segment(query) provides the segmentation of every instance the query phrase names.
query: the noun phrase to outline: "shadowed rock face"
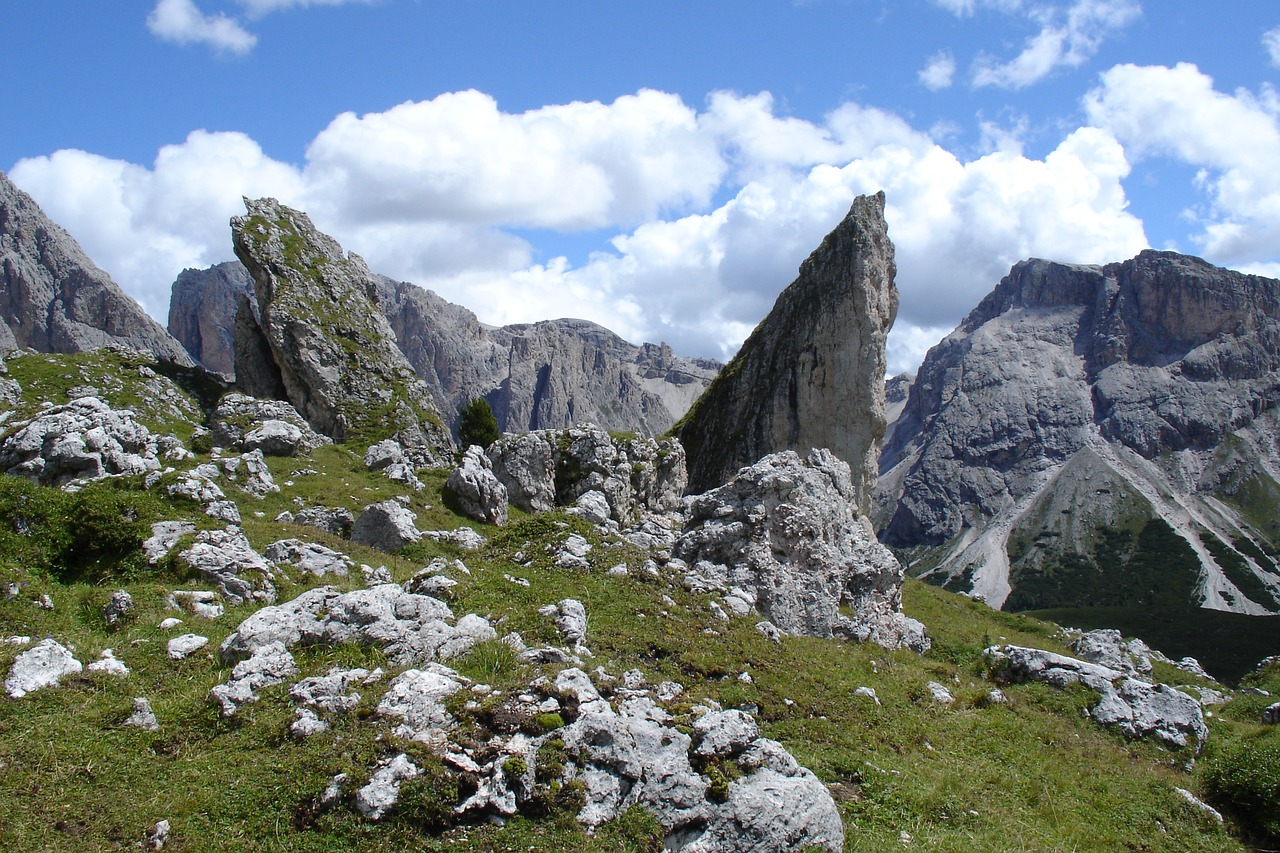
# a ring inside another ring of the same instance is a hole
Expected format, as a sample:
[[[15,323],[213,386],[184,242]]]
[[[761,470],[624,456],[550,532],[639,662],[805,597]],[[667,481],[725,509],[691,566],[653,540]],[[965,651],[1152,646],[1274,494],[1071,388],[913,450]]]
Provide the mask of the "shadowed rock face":
[[[981,593],[991,603],[1022,607],[1147,605],[1145,587],[1120,594],[1119,579],[1069,602],[1047,577],[1077,577],[1064,568],[1084,561],[1095,573],[1140,555],[1143,539],[1169,538],[1147,524],[1157,518],[1175,534],[1170,544],[1189,559],[1183,600],[1249,613],[1280,610],[1280,569],[1264,552],[1275,547],[1267,518],[1244,519],[1240,510],[1274,516],[1274,500],[1256,497],[1279,493],[1280,459],[1274,440],[1280,397],[1280,282],[1214,267],[1202,260],[1170,252],[1145,251],[1129,261],[1101,266],[1021,261],[958,327],[927,355],[884,452],[875,512],[890,545],[946,547],[937,575]],[[1168,589],[1175,581],[1168,568],[1156,585]],[[1174,565],[1170,553],[1159,562]]]
[[[679,357],[665,344],[633,345],[601,326],[584,320],[562,319],[494,328],[483,325],[473,312],[413,284],[375,275],[378,307],[391,325],[397,344],[428,389],[445,420],[455,426],[458,409],[475,397],[485,398],[493,410],[501,431],[517,432],[564,428],[589,422],[609,430],[633,432],[643,436],[661,435],[685,412],[722,366],[717,361]],[[185,270],[174,283],[169,329],[204,366],[220,372],[234,373],[233,328],[236,322],[237,294],[253,295],[253,281],[238,261],[200,270]],[[260,374],[261,356],[250,352],[239,356],[245,371],[235,377],[242,387],[270,395],[273,380]]]
[[[361,258],[353,253],[347,258],[335,240],[315,229],[308,217],[271,199],[245,200],[249,215],[231,219],[235,252],[253,277],[259,322],[240,310],[237,322],[237,353],[263,352],[263,341],[289,401],[316,430],[339,441],[370,443],[393,436],[424,462],[451,450],[452,443],[428,392],[396,346],[393,333],[376,305],[376,282]],[[272,366],[257,364],[254,371],[265,385]],[[254,347],[255,325],[260,336]]]
[[[104,272],[89,259],[73,238],[46,216],[33,199],[0,174],[0,355],[21,347],[43,352],[68,353],[85,352],[107,346],[120,346],[153,353],[159,359],[188,367],[193,363],[183,348]]]
[[[184,269],[172,286],[168,322],[169,331],[185,348],[194,359],[208,369],[229,377],[234,375],[233,345],[234,341],[234,321],[238,295],[253,295],[253,282],[244,266],[240,262],[232,261],[216,265],[206,270]]]
[[[898,308],[893,248],[884,219],[884,194],[856,198],[847,216],[800,267],[798,278],[781,294],[771,312],[674,431],[687,450],[691,492],[705,491],[726,482],[738,469],[770,453],[793,448],[803,453],[813,448],[828,448],[851,466],[858,508],[864,513],[869,509],[870,493],[876,475],[880,441],[886,427],[884,402],[885,340]]]

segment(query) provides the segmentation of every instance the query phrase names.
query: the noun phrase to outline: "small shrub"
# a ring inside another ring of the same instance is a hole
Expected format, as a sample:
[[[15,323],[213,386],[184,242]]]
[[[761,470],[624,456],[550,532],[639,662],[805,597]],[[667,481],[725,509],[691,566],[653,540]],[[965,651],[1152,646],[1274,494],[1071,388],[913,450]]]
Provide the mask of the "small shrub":
[[[1245,743],[1236,745],[1208,763],[1204,780],[1206,793],[1210,801],[1234,817],[1245,831],[1258,837],[1259,841],[1269,844],[1280,843],[1280,742],[1266,743]]]

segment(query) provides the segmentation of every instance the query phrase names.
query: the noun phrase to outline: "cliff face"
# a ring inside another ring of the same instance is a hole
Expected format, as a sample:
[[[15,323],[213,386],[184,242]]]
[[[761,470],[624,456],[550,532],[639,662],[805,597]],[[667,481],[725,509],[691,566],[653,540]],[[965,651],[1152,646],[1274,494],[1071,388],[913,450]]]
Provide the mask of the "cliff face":
[[[983,594],[990,603],[1018,608],[1136,604],[1180,597],[1216,609],[1256,613],[1280,611],[1280,570],[1272,556],[1280,542],[1273,496],[1280,493],[1280,455],[1274,439],[1280,399],[1280,282],[1222,269],[1177,253],[1146,251],[1127,262],[1098,266],[1022,261],[924,361],[883,456],[875,510],[888,544],[927,549],[934,579]]]
[[[859,511],[868,512],[881,441],[886,426],[884,394],[885,339],[898,311],[894,255],[884,218],[884,194],[856,199],[846,217],[801,266],[797,279],[781,293],[773,309],[674,431],[688,452],[691,492],[705,491],[724,483],[740,468],[768,454],[787,449],[828,448],[851,466]]]
[[[462,405],[478,396],[490,403],[502,431],[520,432],[592,422],[608,430],[634,432],[645,437],[662,434],[685,412],[719,370],[719,362],[676,356],[666,344],[633,345],[599,325],[582,320],[564,319],[494,328],[483,325],[474,313],[418,286],[374,274],[378,308],[391,326],[397,345],[428,389],[439,411],[452,426]],[[252,280],[238,261],[202,270],[186,270],[174,284],[170,324],[174,333],[206,367],[223,372],[235,372],[231,338],[226,332],[236,324],[236,292],[252,293]],[[253,375],[237,377],[241,383],[262,381]],[[257,361],[251,357],[246,363],[251,370]]]
[[[142,308],[86,256],[74,239],[46,216],[34,201],[0,172],[0,308],[0,355],[20,347],[55,353],[78,353],[113,345],[149,352],[161,359],[185,366],[193,364],[181,345],[144,312]]]
[[[395,344],[394,334],[376,305],[376,283],[363,260],[353,253],[346,258],[335,240],[315,229],[308,217],[271,199],[245,200],[249,215],[231,219],[235,252],[253,277],[258,322],[242,308],[237,314],[236,373],[255,375],[255,386],[269,386],[275,372],[288,399],[316,430],[339,441],[372,443],[392,435],[424,461],[450,451],[452,443],[428,392]],[[262,352],[263,358],[250,365],[243,359]],[[268,354],[272,364],[262,364]]]
[[[206,270],[186,269],[181,272],[172,286],[168,320],[169,331],[185,348],[191,357],[208,369],[228,377],[234,374],[233,341],[237,295],[253,295],[253,281],[244,266],[237,261],[220,263]]]

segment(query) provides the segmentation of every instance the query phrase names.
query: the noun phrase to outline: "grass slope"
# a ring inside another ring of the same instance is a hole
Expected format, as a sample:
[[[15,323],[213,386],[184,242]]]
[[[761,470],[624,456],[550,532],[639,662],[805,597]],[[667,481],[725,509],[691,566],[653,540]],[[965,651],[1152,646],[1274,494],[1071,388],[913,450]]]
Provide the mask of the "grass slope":
[[[846,825],[848,851],[881,851],[910,845],[940,851],[1075,850],[1245,850],[1245,838],[1266,837],[1248,798],[1262,789],[1262,811],[1280,805],[1280,795],[1240,768],[1280,766],[1280,731],[1257,724],[1264,697],[1240,697],[1211,719],[1211,740],[1193,772],[1185,769],[1192,753],[1128,740],[1082,716],[1096,698],[1084,689],[1060,691],[1041,685],[1007,686],[1008,705],[991,705],[981,650],[990,643],[1010,642],[1064,651],[1056,625],[1005,612],[912,580],[903,591],[906,611],[926,623],[935,646],[926,656],[810,637],[771,642],[754,629],[755,618],[718,619],[708,596],[689,593],[672,577],[653,578],[637,571],[647,554],[601,538],[579,520],[556,514],[515,517],[506,529],[485,528],[451,514],[440,495],[445,472],[423,472],[429,488],[411,498],[421,529],[472,524],[490,539],[478,553],[428,542],[395,556],[369,551],[309,529],[272,521],[282,509],[317,503],[355,509],[398,492],[383,476],[367,472],[353,449],[333,446],[304,459],[269,460],[282,491],[259,501],[227,488],[240,505],[248,537],[257,548],[292,535],[335,547],[404,581],[436,555],[465,561],[449,603],[456,615],[478,612],[533,644],[558,642],[554,626],[536,610],[567,596],[583,601],[589,616],[590,669],[600,665],[614,675],[639,668],[651,683],[675,679],[687,688],[677,715],[702,697],[753,710],[767,735],[780,741],[830,787]],[[358,709],[336,720],[333,730],[298,742],[286,733],[294,712],[284,684],[266,689],[233,720],[222,720],[205,696],[230,673],[211,651],[256,607],[244,604],[209,622],[165,607],[170,589],[203,587],[171,566],[155,574],[127,561],[127,572],[101,560],[61,573],[11,548],[0,554],[0,636],[56,637],[87,664],[109,647],[134,670],[127,678],[85,673],[19,700],[0,699],[0,850],[135,850],[152,824],[166,818],[174,829],[167,850],[421,851],[660,851],[661,835],[651,817],[634,810],[590,837],[576,825],[573,788],[502,825],[448,825],[457,779],[421,748],[401,742],[372,713],[384,687],[364,688]],[[398,810],[379,824],[363,820],[350,807],[322,808],[317,797],[339,771],[363,784],[377,759],[409,748],[428,774],[407,787]],[[461,672],[510,692],[540,675],[491,643],[454,663]],[[302,676],[326,673],[332,666],[389,666],[377,648],[297,649]],[[557,568],[550,549],[573,530],[594,541],[589,573]],[[1241,806],[1225,829],[1183,801],[1175,786]],[[138,606],[134,619],[108,630],[100,609],[115,588],[128,589]],[[165,655],[165,640],[187,630],[209,637],[209,651],[175,663]],[[162,729],[151,734],[121,725],[139,695],[150,699]],[[138,512],[196,519],[195,507],[146,494]],[[282,602],[321,582],[295,572],[279,585]],[[927,681],[947,684],[958,701],[945,707],[928,699]],[[0,672],[6,672],[22,648],[0,642]],[[363,584],[358,572],[331,582],[350,589]],[[1158,675],[1177,684],[1194,679],[1164,667]],[[50,541],[69,535],[49,513]],[[186,623],[167,632],[156,626],[175,614]],[[863,685],[875,689],[881,703],[854,694]],[[606,574],[620,562],[633,569],[627,577]],[[1257,684],[1280,693],[1280,674]],[[51,611],[34,603],[43,594],[55,602]],[[0,506],[0,525],[14,521]]]

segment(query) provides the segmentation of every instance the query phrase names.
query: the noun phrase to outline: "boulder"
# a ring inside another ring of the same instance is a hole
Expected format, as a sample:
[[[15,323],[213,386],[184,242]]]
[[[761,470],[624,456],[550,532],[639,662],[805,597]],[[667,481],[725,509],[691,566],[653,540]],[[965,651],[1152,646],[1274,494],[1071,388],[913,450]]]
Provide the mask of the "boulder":
[[[390,553],[397,553],[405,546],[422,538],[422,533],[415,527],[416,515],[393,499],[366,506],[357,519],[351,531],[351,539],[353,543],[366,545]]]
[[[464,688],[464,679],[451,669],[437,665],[431,668],[407,670],[392,681],[375,711],[383,717],[398,721],[394,731],[397,736],[431,743],[441,740],[444,732],[453,727],[455,720],[442,703],[444,699]]]
[[[354,561],[346,555],[320,545],[296,539],[286,539],[274,542],[267,546],[263,553],[264,558],[278,564],[286,564],[294,566],[316,577],[323,577],[330,574],[344,577],[354,565]]]
[[[492,466],[483,449],[477,446],[470,446],[465,452],[459,464],[451,473],[445,485],[445,494],[453,499],[461,512],[469,517],[498,526],[506,525],[508,517],[508,495],[506,489],[493,473]]]
[[[345,508],[332,508],[319,506],[302,509],[293,516],[293,523],[313,527],[340,538],[346,539],[350,537],[355,520],[351,511]]]
[[[131,595],[126,590],[119,590],[112,594],[103,610],[103,619],[108,627],[114,627],[129,618],[136,609]]]
[[[257,450],[268,456],[292,456],[306,454],[321,446],[331,443],[330,439],[314,431],[291,404],[283,400],[259,399],[240,393],[228,393],[221,398],[211,417],[212,437],[215,446],[232,448],[242,452]]]
[[[124,726],[140,728],[144,731],[151,732],[159,731],[160,726],[148,699],[139,697],[132,700],[132,714],[120,724]]]
[[[68,676],[82,671],[83,665],[73,657],[72,651],[48,637],[35,646],[19,654],[13,663],[4,683],[4,689],[11,698],[17,699],[42,688],[57,686]]]
[[[690,578],[701,591],[735,589],[735,595],[754,605],[770,624],[787,633],[824,637],[840,635],[893,648],[928,649],[923,626],[901,613],[902,567],[887,549],[877,542],[857,513],[849,466],[826,450],[815,450],[803,459],[792,450],[773,454],[742,470],[725,486],[687,499],[688,519],[674,549],[677,557],[694,567]],[[852,615],[845,616],[840,608],[847,607]]]
[[[362,815],[371,820],[380,820],[398,802],[400,787],[404,782],[418,777],[423,772],[403,752],[380,764],[367,784],[356,792],[354,800],[357,809]]]

